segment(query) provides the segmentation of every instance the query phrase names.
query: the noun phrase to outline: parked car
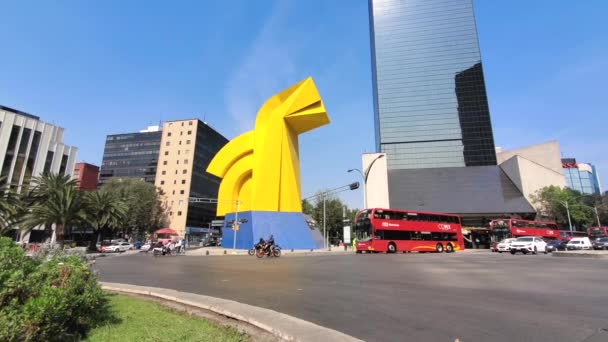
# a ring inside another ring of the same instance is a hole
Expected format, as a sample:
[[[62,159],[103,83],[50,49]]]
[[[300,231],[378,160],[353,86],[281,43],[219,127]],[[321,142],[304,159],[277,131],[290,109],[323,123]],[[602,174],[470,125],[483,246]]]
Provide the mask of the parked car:
[[[518,252],[522,252],[523,254],[527,254],[529,252],[535,254],[541,252],[548,253],[546,248],[547,244],[541,237],[529,236],[525,236],[523,237],[519,237],[511,243],[510,248],[510,253],[514,254]]]
[[[506,238],[508,239],[504,239],[498,243],[496,248],[499,253],[505,252],[509,252],[511,243],[517,239],[515,238]]]
[[[567,243],[567,250],[587,250],[592,249],[592,245],[590,239],[587,237],[576,237],[576,238],[569,239],[571,240]]]
[[[210,246],[219,246],[221,245],[221,241],[219,238],[215,237],[209,237],[203,244],[203,246],[207,247]]]
[[[608,237],[603,237],[605,238],[600,238],[595,240],[592,244],[593,249],[595,250],[608,249]]]
[[[133,248],[136,249],[140,249],[144,244],[143,242],[139,241],[133,243]]]
[[[108,253],[109,252],[122,252],[133,249],[133,246],[127,242],[122,242],[118,243],[115,243],[108,246],[106,246],[102,247],[102,252]]]
[[[560,251],[565,251],[566,249],[566,244],[568,244],[564,241],[556,240],[549,240],[547,243],[547,252]]]
[[[142,251],[147,251],[149,250],[151,245],[149,243],[145,243],[147,244],[142,245],[140,249]]]

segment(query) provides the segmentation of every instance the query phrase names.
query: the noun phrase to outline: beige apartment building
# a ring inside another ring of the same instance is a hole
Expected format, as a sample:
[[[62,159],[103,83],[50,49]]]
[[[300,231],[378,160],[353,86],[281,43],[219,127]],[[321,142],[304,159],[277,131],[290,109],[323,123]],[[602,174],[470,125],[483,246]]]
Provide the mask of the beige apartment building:
[[[156,186],[162,189],[168,214],[169,227],[177,231],[182,237],[186,235],[203,233],[203,229],[207,229],[210,223],[215,217],[216,204],[189,203],[189,197],[206,198],[216,198],[220,179],[207,173],[206,169],[213,156],[229,141],[205,123],[196,119],[163,122],[162,135],[155,182]]]

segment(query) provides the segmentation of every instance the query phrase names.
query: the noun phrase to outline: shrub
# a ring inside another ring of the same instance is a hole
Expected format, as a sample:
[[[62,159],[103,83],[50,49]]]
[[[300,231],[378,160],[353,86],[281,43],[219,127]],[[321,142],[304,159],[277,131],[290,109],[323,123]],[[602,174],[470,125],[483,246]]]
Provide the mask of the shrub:
[[[82,260],[74,256],[59,257],[48,260],[27,258],[22,250],[14,245],[10,239],[0,238],[0,341],[67,341],[80,339],[94,324],[102,321],[108,317],[107,299],[98,285],[95,276]]]

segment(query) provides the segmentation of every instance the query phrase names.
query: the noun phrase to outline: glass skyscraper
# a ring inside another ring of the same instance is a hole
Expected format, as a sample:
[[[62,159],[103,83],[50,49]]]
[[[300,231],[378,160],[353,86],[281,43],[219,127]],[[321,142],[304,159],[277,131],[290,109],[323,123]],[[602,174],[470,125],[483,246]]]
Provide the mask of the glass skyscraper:
[[[601,194],[601,187],[596,167],[594,165],[586,163],[577,163],[576,158],[564,158],[562,161],[562,165],[567,187],[580,192],[583,194]]]
[[[473,8],[472,0],[369,0],[373,81],[374,91],[376,150],[387,153],[388,170],[476,166],[497,165]]]

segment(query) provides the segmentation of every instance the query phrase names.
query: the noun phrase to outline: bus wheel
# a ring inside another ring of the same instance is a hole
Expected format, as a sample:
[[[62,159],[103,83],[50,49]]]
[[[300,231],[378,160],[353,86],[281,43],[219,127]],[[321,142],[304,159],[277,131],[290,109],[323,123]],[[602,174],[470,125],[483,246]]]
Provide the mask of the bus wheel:
[[[448,253],[452,253],[454,251],[453,247],[451,243],[448,243],[445,248],[447,254]]]
[[[436,246],[436,250],[438,253],[442,253],[444,250],[443,245],[440,243],[439,242]]]
[[[391,242],[391,243],[388,244],[388,248],[387,253],[396,253],[397,249],[395,244]]]
[[[362,251],[358,250],[357,249],[356,254],[362,254]]]

